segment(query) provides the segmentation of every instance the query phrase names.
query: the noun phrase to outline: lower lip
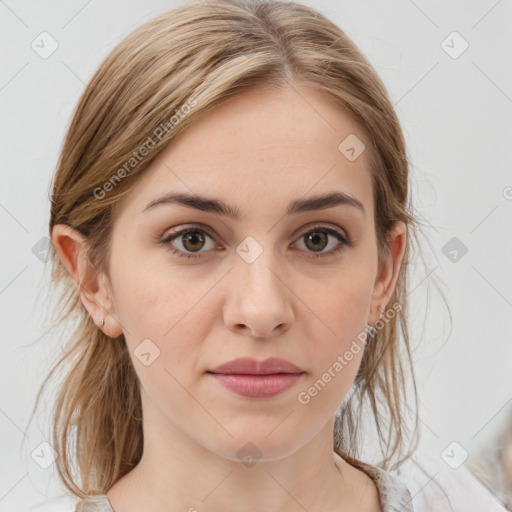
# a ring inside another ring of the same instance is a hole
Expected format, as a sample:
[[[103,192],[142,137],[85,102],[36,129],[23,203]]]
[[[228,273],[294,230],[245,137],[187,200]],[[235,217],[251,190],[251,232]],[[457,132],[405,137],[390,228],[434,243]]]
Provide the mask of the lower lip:
[[[293,386],[302,377],[303,373],[287,373],[264,375],[230,374],[224,374],[208,373],[213,377],[222,385],[228,389],[242,396],[253,398],[269,398],[278,395]]]

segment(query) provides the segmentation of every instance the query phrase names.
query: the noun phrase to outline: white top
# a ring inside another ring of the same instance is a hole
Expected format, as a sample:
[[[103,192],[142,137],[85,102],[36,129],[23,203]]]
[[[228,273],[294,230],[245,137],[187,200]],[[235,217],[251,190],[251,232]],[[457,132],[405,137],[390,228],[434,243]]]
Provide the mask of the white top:
[[[489,490],[463,466],[453,469],[443,462],[439,462],[424,454],[419,458],[413,457],[404,463],[399,473],[386,471],[373,466],[371,475],[378,489],[383,512],[507,512],[507,510]],[[64,494],[31,508],[28,512],[123,512],[114,510],[104,494],[92,495],[85,501],[68,494]]]

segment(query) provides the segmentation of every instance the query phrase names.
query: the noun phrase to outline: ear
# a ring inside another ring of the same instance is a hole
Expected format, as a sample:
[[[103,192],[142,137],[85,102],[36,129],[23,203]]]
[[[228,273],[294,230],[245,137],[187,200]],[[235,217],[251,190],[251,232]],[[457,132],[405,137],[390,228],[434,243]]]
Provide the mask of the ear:
[[[407,232],[406,225],[401,221],[396,221],[389,234],[388,243],[389,248],[386,255],[384,263],[379,270],[375,283],[371,303],[369,325],[374,325],[378,320],[381,314],[386,308],[395,290],[397,280],[405,251],[407,239]]]
[[[61,260],[73,278],[83,304],[96,324],[108,337],[119,337],[123,332],[118,320],[112,296],[110,281],[103,273],[98,273],[89,262],[86,251],[88,246],[85,237],[75,229],[65,224],[56,224],[52,230],[52,241]],[[101,326],[102,319],[106,323]]]

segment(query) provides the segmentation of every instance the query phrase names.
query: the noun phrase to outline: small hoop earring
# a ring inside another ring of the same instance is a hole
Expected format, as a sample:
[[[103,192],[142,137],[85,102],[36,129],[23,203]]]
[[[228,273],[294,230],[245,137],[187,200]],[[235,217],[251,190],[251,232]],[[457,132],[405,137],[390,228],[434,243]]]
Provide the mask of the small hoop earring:
[[[102,318],[100,325],[100,326],[104,326],[105,324],[104,318],[103,320]]]
[[[374,325],[367,325],[368,342],[372,341],[375,336],[377,329]],[[379,320],[381,320],[383,316],[384,308],[381,307],[383,306],[378,306],[381,311],[381,312],[379,316]]]

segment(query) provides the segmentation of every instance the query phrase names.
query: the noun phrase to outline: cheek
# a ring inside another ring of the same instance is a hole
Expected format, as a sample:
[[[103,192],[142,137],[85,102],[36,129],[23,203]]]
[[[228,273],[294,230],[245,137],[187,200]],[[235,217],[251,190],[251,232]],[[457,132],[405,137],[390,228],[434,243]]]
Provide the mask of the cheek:
[[[340,277],[315,287],[305,302],[314,314],[306,310],[303,324],[307,330],[305,339],[315,340],[313,344],[306,344],[312,366],[312,374],[307,383],[308,388],[302,388],[306,393],[305,401],[311,399],[312,409],[324,407],[332,408],[341,402],[352,385],[361,362],[365,347],[365,330],[372,289],[368,273],[354,271],[350,273],[340,273]]]
[[[186,278],[187,274],[167,264],[160,258],[137,257],[135,256],[128,261],[122,261],[114,268],[112,275],[116,292],[116,308],[121,324],[126,327],[128,332],[144,336],[150,333],[160,338],[169,334],[182,324],[186,324],[188,314],[200,300],[206,291],[206,283],[196,282],[193,286]]]
[[[116,308],[119,320],[125,332],[125,337],[134,365],[142,380],[149,379],[161,378],[165,368],[184,384],[192,377],[194,361],[198,360],[202,342],[207,337],[219,306],[212,303],[211,291],[212,283],[210,279],[188,279],[186,273],[177,271],[168,265],[162,266],[162,261],[152,262],[146,259],[145,264],[126,263],[118,265],[112,275],[116,299]],[[150,353],[154,361],[147,367],[136,358],[144,351]],[[148,368],[159,370],[148,372]]]
[[[372,290],[371,274],[358,266],[357,268],[342,270],[338,276],[332,276],[320,286],[316,286],[314,290],[306,295],[307,299],[305,302],[324,324],[324,329],[329,336],[323,337],[327,347],[331,346],[336,349],[340,348],[358,334],[365,329],[368,311],[370,306]]]

